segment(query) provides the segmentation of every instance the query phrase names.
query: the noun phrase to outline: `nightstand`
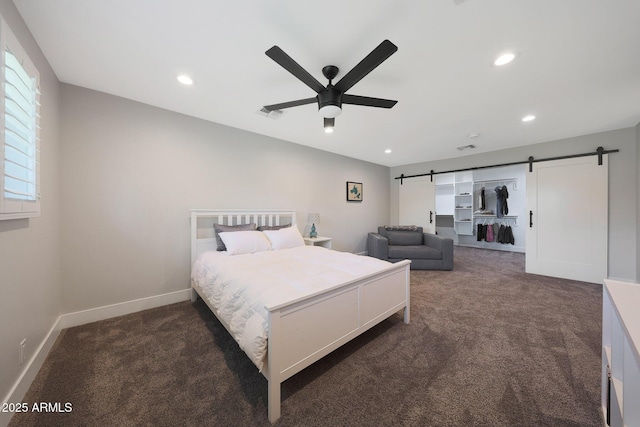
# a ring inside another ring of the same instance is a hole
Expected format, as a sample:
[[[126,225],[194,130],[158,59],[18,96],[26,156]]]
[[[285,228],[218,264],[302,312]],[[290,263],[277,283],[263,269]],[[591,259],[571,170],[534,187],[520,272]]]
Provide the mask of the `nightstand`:
[[[312,238],[308,237],[304,237],[305,244],[311,246],[320,246],[329,249],[331,249],[331,244],[332,238],[328,237],[318,236],[319,237]]]

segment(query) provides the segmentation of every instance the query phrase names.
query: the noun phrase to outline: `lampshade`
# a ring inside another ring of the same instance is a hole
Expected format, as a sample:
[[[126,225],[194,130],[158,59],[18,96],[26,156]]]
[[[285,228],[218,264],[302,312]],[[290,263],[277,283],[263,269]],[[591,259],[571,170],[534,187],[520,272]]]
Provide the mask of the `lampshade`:
[[[308,216],[307,223],[310,224],[316,224],[320,223],[320,214],[318,213],[309,213]]]

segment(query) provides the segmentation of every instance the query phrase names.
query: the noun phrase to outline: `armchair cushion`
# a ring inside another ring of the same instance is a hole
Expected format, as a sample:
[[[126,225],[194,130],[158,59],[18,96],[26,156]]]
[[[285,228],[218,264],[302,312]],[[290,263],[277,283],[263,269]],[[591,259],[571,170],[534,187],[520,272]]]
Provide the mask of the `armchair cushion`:
[[[389,258],[396,259],[425,259],[442,260],[442,251],[425,245],[412,245],[398,246],[394,245],[389,247]]]
[[[388,231],[389,245],[396,246],[414,246],[423,244],[423,233],[418,231]]]

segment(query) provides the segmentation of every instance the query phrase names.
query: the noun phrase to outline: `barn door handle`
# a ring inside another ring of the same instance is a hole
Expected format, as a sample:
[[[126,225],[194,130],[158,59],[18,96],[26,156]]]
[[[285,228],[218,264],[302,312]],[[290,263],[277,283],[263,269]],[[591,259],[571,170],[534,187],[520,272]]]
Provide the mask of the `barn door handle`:
[[[530,219],[529,217],[529,225],[531,229],[533,226],[533,219],[532,221],[533,215],[533,213],[530,209],[529,215]]]
[[[430,221],[428,222],[433,223],[433,211],[430,211]]]

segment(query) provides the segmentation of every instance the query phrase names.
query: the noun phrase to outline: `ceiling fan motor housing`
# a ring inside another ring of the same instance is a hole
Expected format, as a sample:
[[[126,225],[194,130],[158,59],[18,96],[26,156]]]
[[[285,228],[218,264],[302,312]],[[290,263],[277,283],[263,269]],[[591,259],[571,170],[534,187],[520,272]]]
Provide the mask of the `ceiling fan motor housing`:
[[[326,89],[318,93],[317,97],[318,101],[318,106],[320,114],[327,118],[331,118],[335,117],[340,114],[341,110],[342,100],[342,93],[334,88],[332,85],[328,85]]]

